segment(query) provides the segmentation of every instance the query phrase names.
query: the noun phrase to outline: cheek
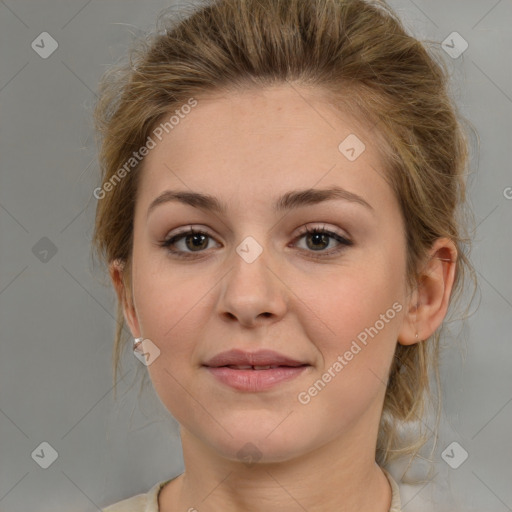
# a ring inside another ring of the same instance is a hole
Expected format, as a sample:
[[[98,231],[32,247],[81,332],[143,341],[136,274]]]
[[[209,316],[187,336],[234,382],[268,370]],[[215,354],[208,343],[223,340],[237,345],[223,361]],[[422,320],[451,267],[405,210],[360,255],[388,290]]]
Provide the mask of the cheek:
[[[347,378],[354,378],[354,383],[361,380],[361,372],[371,370],[378,376],[385,375],[393,354],[400,326],[403,278],[400,258],[387,257],[366,262],[362,258],[357,266],[343,268],[321,282],[311,279],[307,282],[297,283],[298,289],[308,290],[307,294],[300,294],[305,306],[301,315],[303,328],[307,337],[315,344],[322,359],[323,371],[329,369],[342,355],[344,368],[343,372]]]
[[[337,419],[332,422],[334,434],[370,410],[371,404],[380,402],[387,386],[387,377],[396,345],[402,307],[399,292],[399,276],[394,276],[393,271],[386,274],[366,267],[365,272],[341,275],[336,279],[331,279],[321,292],[317,289],[308,296],[307,303],[311,310],[302,326],[308,338],[317,347],[320,360],[316,377],[309,382],[309,388],[302,388],[301,403],[310,402],[307,406],[310,413],[325,419],[331,415]]]
[[[152,341],[160,350],[160,356],[147,367],[156,390],[168,407],[174,410],[178,408],[185,397],[183,390],[191,388],[190,378],[191,367],[198,364],[198,340],[207,339],[211,334],[204,327],[211,317],[215,287],[220,276],[212,275],[184,265],[177,265],[167,261],[165,257],[143,254],[142,250],[138,260],[134,257],[134,274],[133,279],[134,299],[142,335]]]
[[[143,335],[156,343],[162,351],[162,356],[166,352],[172,351],[173,355],[182,357],[193,348],[190,343],[196,339],[198,334],[197,330],[201,324],[201,319],[204,315],[204,307],[208,300],[207,295],[212,286],[208,286],[204,279],[184,278],[160,274],[149,274],[144,277],[141,273],[139,284],[133,283],[137,294],[135,297],[137,312]]]
[[[205,279],[197,279],[197,272],[184,264],[178,264],[170,259],[165,248],[154,247],[140,234],[135,240],[133,281],[134,299],[137,312],[143,333],[147,337],[154,336],[156,340],[163,341],[167,334],[171,337],[186,324],[183,320],[204,293],[201,288],[206,287]]]
[[[200,405],[190,398],[189,392],[196,395],[195,384],[191,379],[192,371],[191,366],[197,362],[195,355],[197,340],[201,338],[201,326],[204,322],[204,305],[207,301],[207,296],[203,297],[211,287],[206,285],[204,280],[184,279],[170,276],[166,274],[140,273],[139,279],[137,312],[143,335],[157,345],[160,350],[159,357],[147,368],[155,391],[165,406],[181,424],[186,426],[195,424],[194,418],[201,417],[202,412],[195,407]]]
[[[357,268],[347,268],[331,275],[322,281],[312,278],[301,284],[295,279],[297,290],[308,290],[307,293],[300,292],[301,298],[318,318],[317,325],[323,325],[322,334],[326,331],[335,336],[347,337],[356,335],[359,331],[374,324],[394,303],[401,298],[402,280],[399,272],[395,272],[392,268],[387,267],[385,271],[381,271],[376,264]]]

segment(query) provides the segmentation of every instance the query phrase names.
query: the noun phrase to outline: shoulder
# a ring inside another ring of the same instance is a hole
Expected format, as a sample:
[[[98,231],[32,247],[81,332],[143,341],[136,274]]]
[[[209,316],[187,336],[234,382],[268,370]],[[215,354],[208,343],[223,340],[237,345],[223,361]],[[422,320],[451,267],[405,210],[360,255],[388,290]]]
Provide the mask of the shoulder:
[[[388,480],[390,484],[392,492],[391,505],[389,512],[401,512],[401,501],[399,487],[397,483],[389,472],[383,468],[381,468]]]
[[[102,508],[102,512],[146,512],[147,494],[140,494],[121,501],[113,504],[103,509]]]
[[[159,482],[152,487],[147,493],[139,494],[110,505],[102,510],[102,512],[158,512],[158,496],[160,489],[173,479],[170,479],[165,481]]]

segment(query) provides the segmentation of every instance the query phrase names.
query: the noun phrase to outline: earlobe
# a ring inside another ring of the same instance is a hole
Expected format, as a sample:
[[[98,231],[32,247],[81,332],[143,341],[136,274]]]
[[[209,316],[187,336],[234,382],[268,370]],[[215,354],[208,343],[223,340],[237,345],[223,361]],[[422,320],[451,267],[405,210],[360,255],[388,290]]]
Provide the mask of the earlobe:
[[[406,309],[403,321],[397,340],[401,345],[411,345],[420,341],[419,334],[417,330],[417,312],[419,307],[418,298],[418,290],[415,289],[406,305]]]
[[[457,255],[456,245],[450,239],[442,237],[436,240],[429,252],[424,268],[419,273],[419,280],[418,287],[412,295],[398,338],[398,342],[404,345],[411,345],[430,337],[442,323],[446,315],[455,278]]]
[[[124,261],[116,259],[109,264],[109,272],[119,303],[122,304],[124,318],[134,338],[141,337],[140,332],[139,325],[132,299],[130,290],[127,289],[124,273],[126,270]]]

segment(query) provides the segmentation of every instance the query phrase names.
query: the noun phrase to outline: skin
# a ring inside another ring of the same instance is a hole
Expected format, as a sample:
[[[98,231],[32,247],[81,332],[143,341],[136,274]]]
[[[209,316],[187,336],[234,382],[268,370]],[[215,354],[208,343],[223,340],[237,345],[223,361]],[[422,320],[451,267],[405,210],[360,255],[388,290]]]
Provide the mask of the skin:
[[[379,140],[349,116],[335,113],[318,91],[285,85],[198,98],[198,105],[146,156],[136,203],[131,291],[123,288],[121,264],[111,263],[111,276],[133,336],[151,339],[161,353],[148,368],[155,390],[180,425],[186,472],[165,486],[159,497],[160,510],[241,511],[266,511],[273,507],[285,511],[357,511],[388,512],[391,500],[390,484],[375,462],[376,441],[388,374],[397,342],[410,345],[430,336],[445,317],[455,272],[456,250],[451,240],[439,239],[431,248],[419,289],[410,292],[405,285],[406,249],[403,221],[397,200],[383,176],[382,157],[374,143]],[[239,392],[218,382],[200,365],[215,354],[235,347],[251,351],[266,347],[312,365],[295,379],[260,393]],[[403,308],[306,406],[297,401],[298,393],[309,389],[349,348],[360,332],[373,325],[397,301]],[[363,197],[374,209],[337,199],[276,214],[270,207],[275,198],[291,190],[334,186],[342,187]],[[147,216],[149,204],[166,189],[208,193],[227,203],[227,214],[214,214],[177,202],[162,203]],[[188,259],[175,257],[158,243],[190,225],[211,235],[197,253],[191,240],[181,239],[174,248],[200,257]],[[353,241],[353,246],[340,246],[333,237],[323,244],[299,233],[306,224],[331,230]],[[367,147],[355,161],[349,161],[338,149],[338,144],[353,132]],[[235,250],[246,236],[254,237],[264,252],[249,265]],[[248,466],[236,455],[247,442],[256,446],[262,458]],[[332,253],[317,260],[312,256]]]

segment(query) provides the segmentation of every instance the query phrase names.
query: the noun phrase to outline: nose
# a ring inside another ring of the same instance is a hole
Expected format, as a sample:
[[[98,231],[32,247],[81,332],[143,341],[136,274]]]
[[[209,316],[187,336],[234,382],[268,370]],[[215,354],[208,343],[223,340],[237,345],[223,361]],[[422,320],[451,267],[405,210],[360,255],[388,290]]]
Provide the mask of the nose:
[[[231,270],[227,273],[222,281],[221,290],[218,302],[218,312],[225,321],[237,321],[245,327],[253,327],[261,323],[267,323],[280,320],[286,312],[289,289],[284,282],[280,279],[276,265],[269,262],[264,251],[252,261],[243,257],[237,252],[233,250],[232,265]]]

